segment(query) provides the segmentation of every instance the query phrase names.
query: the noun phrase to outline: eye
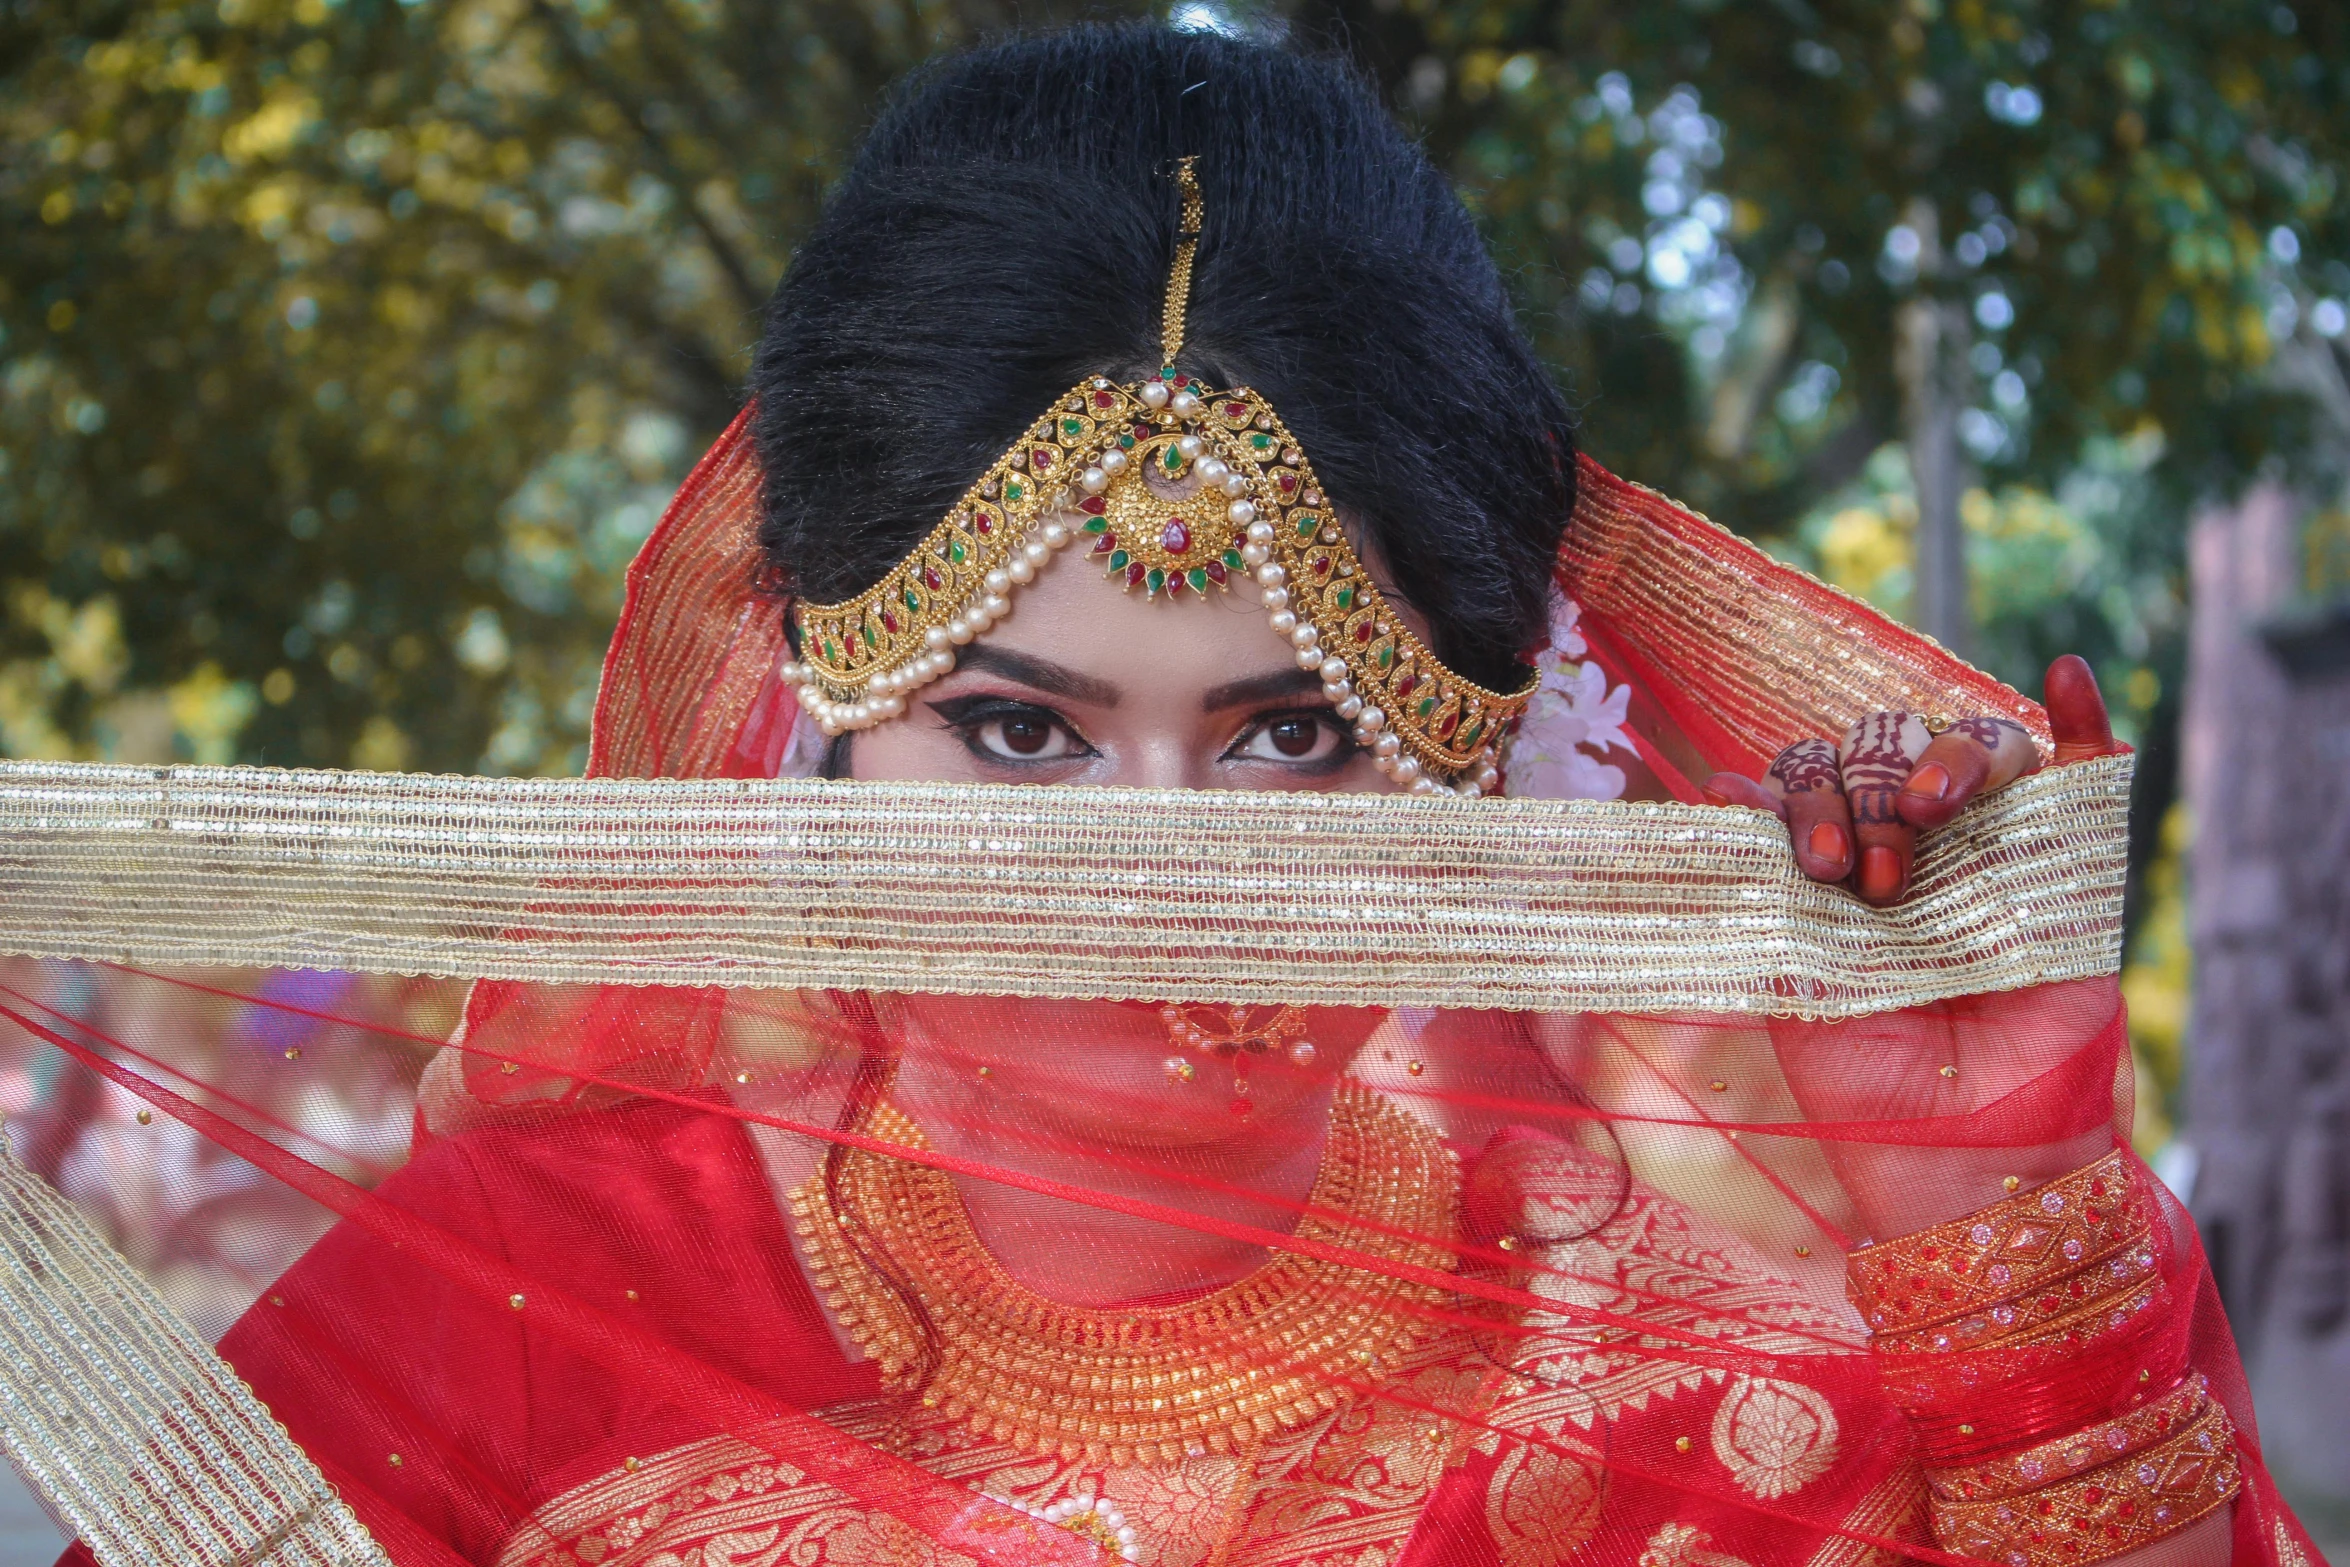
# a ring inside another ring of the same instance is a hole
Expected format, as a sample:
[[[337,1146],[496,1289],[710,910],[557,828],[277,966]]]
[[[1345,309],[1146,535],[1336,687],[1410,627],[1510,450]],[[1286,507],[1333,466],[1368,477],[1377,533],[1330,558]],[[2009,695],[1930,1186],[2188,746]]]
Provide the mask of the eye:
[[[1338,763],[1353,751],[1352,741],[1331,714],[1315,709],[1267,715],[1258,719],[1235,742],[1227,754],[1227,760],[1269,762],[1290,766]]]
[[[1072,739],[1063,723],[1039,713],[1024,713],[990,720],[978,727],[977,736],[984,745],[1003,754],[1031,760],[1064,754],[1071,748]]]
[[[983,760],[1011,764],[1026,764],[1080,758],[1093,754],[1090,748],[1061,714],[1033,704],[983,700],[936,703],[936,708],[970,751]]]

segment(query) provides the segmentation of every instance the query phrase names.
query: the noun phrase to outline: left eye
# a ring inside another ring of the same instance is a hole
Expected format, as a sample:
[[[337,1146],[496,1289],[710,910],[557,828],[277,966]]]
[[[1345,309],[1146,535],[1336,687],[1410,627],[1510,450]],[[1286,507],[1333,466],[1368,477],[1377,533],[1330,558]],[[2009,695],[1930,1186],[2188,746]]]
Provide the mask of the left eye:
[[[1335,721],[1326,714],[1300,712],[1276,715],[1258,721],[1228,753],[1235,760],[1265,761],[1291,765],[1329,761],[1350,743]]]

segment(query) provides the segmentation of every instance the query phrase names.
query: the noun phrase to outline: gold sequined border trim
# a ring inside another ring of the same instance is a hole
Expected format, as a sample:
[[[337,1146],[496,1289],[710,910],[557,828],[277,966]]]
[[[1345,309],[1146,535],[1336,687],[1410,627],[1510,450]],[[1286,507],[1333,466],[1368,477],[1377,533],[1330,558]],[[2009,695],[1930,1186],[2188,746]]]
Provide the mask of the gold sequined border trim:
[[[1782,824],[1757,812],[1665,804],[768,780],[541,780],[31,762],[0,763],[0,952],[145,964],[285,966],[559,982],[832,987],[1032,996],[1846,1017],[2117,970],[2130,762],[2126,755],[2043,772],[2000,791],[1927,840],[1909,900],[1881,911],[1798,874]]]
[[[0,1446],[18,1471],[105,1567],[392,1567],[375,1540],[255,1396],[73,1205],[22,1165],[0,1137]]]

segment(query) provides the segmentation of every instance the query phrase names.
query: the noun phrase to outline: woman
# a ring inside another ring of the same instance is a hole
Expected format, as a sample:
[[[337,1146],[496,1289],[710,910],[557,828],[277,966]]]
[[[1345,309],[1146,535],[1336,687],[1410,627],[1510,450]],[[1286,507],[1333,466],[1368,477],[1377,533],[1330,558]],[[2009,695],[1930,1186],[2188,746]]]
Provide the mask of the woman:
[[[2267,1488],[2190,1232],[2114,1138],[2118,1003],[2109,973],[1827,1022],[1622,1005],[1514,1012],[844,991],[810,995],[484,983],[424,1090],[418,1157],[272,1288],[220,1346],[400,1563],[1131,1561],[1252,1564],[1849,1562],[1882,1555],[2171,1567],[2291,1557],[2300,1537]],[[1031,38],[944,63],[885,113],[774,299],[745,416],[691,482],[636,569],[597,717],[600,772],[1231,790],[1232,842],[1155,840],[1172,796],[1084,794],[1114,867],[1175,855],[1212,877],[1271,828],[1264,791],[1318,792],[1514,793],[1747,805],[1786,818],[1802,872],[1887,907],[1911,891],[1918,834],[2024,773],[2117,750],[2077,660],[2051,671],[2050,714],[1586,463],[1461,205],[1360,86],[1334,67],[1214,37],[1133,28]],[[1945,877],[1919,893],[1948,923],[1970,895]]]

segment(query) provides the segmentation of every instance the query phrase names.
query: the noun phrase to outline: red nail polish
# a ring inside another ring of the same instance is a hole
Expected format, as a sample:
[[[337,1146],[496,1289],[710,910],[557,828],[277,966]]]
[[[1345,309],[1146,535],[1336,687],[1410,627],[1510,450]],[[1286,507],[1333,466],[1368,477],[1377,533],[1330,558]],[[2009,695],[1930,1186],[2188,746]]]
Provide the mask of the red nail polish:
[[[1701,795],[1705,801],[1716,806],[1728,806],[1731,802],[1727,795],[1709,786],[1701,786]]]
[[[1843,864],[1849,855],[1848,837],[1842,825],[1834,822],[1816,823],[1808,837],[1808,848],[1814,858],[1832,864]]]
[[[1952,780],[1946,769],[1939,763],[1929,763],[1917,769],[1904,786],[1902,792],[1928,800],[1938,801],[1946,796]]]
[[[1902,878],[1900,858],[1893,848],[1874,844],[1864,849],[1861,856],[1860,886],[1864,896],[1874,899],[1890,898],[1899,888]]]

